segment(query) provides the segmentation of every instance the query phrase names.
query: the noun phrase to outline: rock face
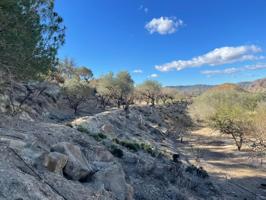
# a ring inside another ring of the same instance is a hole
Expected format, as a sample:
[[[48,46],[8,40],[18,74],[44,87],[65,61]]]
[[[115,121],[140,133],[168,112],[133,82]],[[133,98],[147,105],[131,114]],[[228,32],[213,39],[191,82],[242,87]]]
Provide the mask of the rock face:
[[[214,189],[210,187],[210,181],[195,177],[185,171],[187,163],[182,162],[182,155],[177,163],[172,160],[172,155],[177,153],[167,134],[168,126],[157,111],[149,108],[142,108],[132,107],[127,118],[123,110],[117,110],[101,113],[94,116],[86,117],[75,120],[72,124],[74,128],[59,124],[16,119],[0,115],[0,200],[62,200],[148,200],[203,199],[220,199]],[[87,129],[86,131],[75,130],[80,126]],[[176,112],[172,108],[167,114]],[[118,156],[113,152],[120,152],[122,156]],[[168,157],[165,148],[170,152]],[[204,190],[197,190],[197,188],[204,188]]]
[[[67,142],[63,142],[58,144],[57,144],[52,147],[51,150],[54,153],[59,152],[55,155],[61,154],[66,155],[67,161],[65,164],[63,171],[64,173],[69,179],[78,181],[84,179],[88,176],[94,172],[93,167],[88,164],[83,155],[79,147]],[[58,160],[58,162],[62,162],[60,161]]]

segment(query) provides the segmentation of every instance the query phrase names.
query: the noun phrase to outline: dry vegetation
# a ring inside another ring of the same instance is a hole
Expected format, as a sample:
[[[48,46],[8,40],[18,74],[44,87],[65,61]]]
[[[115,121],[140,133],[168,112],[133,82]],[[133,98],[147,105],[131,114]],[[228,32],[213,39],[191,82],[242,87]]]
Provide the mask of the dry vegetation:
[[[240,151],[244,143],[250,146],[254,151],[258,151],[260,154],[265,151],[266,144],[265,143],[265,129],[266,121],[264,120],[265,116],[265,94],[261,93],[251,93],[233,85],[222,85],[212,89],[195,98],[193,103],[190,108],[191,117],[197,121],[203,123],[224,134],[231,135],[235,142],[237,149]]]

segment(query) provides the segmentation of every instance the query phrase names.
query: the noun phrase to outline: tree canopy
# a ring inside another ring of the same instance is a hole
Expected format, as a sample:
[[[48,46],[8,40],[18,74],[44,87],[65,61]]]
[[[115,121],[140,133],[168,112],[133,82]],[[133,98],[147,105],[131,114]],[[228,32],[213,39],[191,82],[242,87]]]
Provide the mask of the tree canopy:
[[[63,20],[54,10],[54,0],[0,0],[0,72],[6,74],[12,75],[17,80],[21,80],[38,79],[52,71],[57,61],[57,50],[64,42],[65,28],[62,24]]]

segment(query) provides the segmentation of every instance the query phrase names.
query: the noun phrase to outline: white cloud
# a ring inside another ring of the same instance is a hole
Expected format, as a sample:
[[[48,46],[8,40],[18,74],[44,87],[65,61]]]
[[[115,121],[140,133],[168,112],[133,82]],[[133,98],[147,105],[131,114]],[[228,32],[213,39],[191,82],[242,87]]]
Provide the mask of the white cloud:
[[[158,78],[160,76],[157,74],[152,74],[147,77],[149,78]]]
[[[136,69],[132,72],[135,73],[139,74],[144,72],[140,69]]]
[[[245,71],[253,71],[262,69],[266,69],[266,62],[265,64],[261,64],[249,65],[242,67],[234,67],[228,68],[221,70],[209,70],[201,71],[201,73],[209,76],[213,75],[224,74],[232,74]]]
[[[146,7],[143,6],[145,5],[140,5],[139,10],[141,10],[142,12],[142,10],[147,14],[149,11],[150,10]]]
[[[196,57],[193,58],[189,60],[179,60],[173,61],[169,63],[164,64],[155,66],[156,69],[160,71],[165,72],[172,70],[176,70],[179,71],[186,68],[197,67],[204,66],[202,65],[211,66],[220,65],[242,61],[253,60],[263,59],[266,57],[260,56],[256,56],[255,54],[260,52],[263,50],[259,47],[254,45],[242,45],[244,46],[230,47],[225,47],[217,48],[203,55]]]
[[[156,32],[162,35],[171,34],[176,32],[178,28],[182,27],[184,24],[182,20],[174,18],[162,17],[158,18],[154,18],[149,22],[145,25],[145,27],[150,33],[151,34],[156,33]]]

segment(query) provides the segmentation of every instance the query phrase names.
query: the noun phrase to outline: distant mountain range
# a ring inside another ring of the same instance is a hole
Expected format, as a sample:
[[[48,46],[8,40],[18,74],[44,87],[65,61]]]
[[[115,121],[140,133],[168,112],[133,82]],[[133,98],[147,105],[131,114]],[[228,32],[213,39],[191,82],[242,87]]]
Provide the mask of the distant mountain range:
[[[166,86],[169,88],[173,88],[177,89],[180,93],[187,95],[195,96],[200,94],[214,87],[220,86],[218,85],[214,85],[196,84],[198,85],[180,86]],[[235,84],[235,85],[239,86],[245,90],[252,92],[266,92],[266,78],[262,79],[259,79],[254,81],[248,82],[242,82]]]

